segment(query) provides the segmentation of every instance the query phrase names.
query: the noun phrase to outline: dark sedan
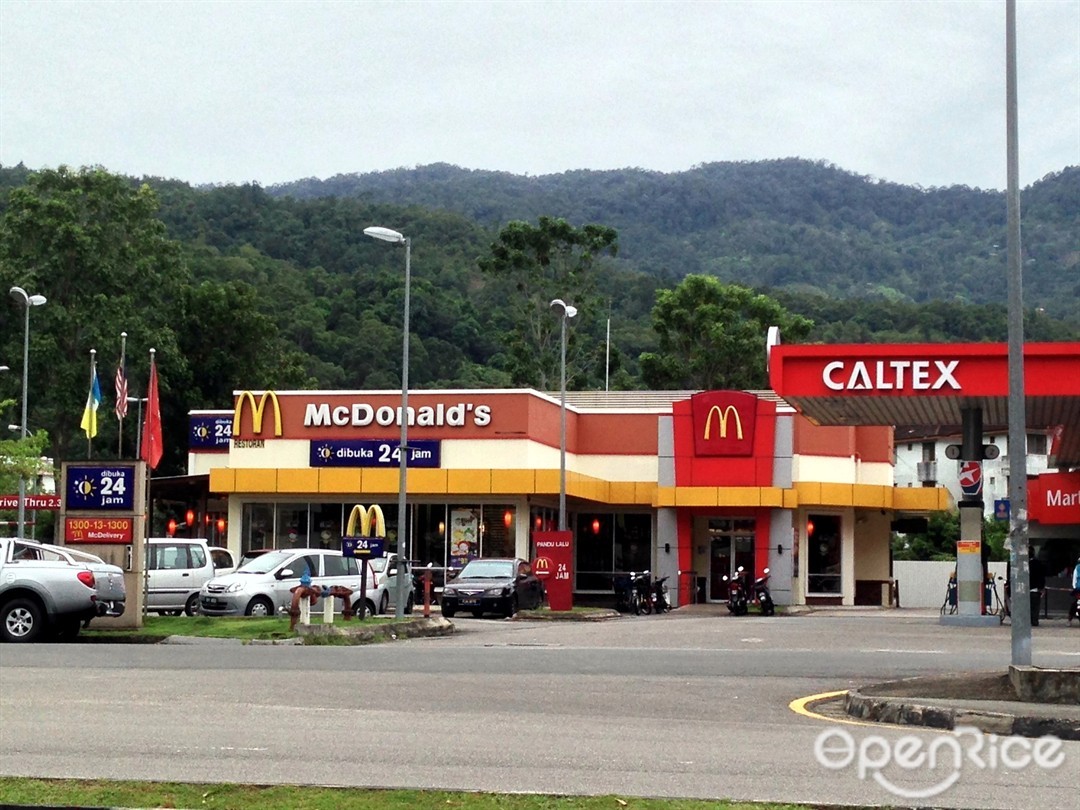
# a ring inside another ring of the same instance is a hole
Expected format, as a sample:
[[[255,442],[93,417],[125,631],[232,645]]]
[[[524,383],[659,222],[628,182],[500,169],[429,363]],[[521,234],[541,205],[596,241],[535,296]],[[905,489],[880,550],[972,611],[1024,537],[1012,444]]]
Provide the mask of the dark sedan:
[[[442,592],[441,605],[443,617],[452,618],[458,610],[469,610],[476,618],[486,613],[496,613],[508,618],[514,616],[519,609],[534,609],[542,604],[544,596],[543,585],[533,572],[529,562],[519,558],[482,558],[469,561],[456,577],[447,582]]]

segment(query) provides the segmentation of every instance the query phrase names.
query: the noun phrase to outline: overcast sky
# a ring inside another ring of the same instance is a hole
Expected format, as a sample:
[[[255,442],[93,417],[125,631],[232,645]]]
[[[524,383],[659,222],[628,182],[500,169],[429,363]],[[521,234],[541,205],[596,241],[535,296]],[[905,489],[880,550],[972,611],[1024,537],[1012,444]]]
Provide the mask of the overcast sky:
[[[163,176],[198,183],[279,182],[440,162],[533,175],[580,169],[643,168],[671,172],[708,162],[796,157],[826,161],[858,174],[925,187],[957,184],[1000,189],[1006,186],[1005,0],[851,0],[664,2],[399,1],[143,2],[0,0],[0,164],[40,167],[99,165],[123,174]],[[1017,13],[1020,170],[1023,186],[1080,161],[1080,0],[1019,0]]]

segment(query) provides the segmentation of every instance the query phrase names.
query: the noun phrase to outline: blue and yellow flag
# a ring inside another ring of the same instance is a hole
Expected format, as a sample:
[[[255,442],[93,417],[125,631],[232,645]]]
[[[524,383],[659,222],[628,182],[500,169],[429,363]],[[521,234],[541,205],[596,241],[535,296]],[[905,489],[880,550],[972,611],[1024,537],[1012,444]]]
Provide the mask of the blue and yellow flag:
[[[102,397],[96,368],[93,364],[91,374],[91,384],[80,426],[84,431],[88,439],[94,438],[98,433],[97,418],[97,413]]]

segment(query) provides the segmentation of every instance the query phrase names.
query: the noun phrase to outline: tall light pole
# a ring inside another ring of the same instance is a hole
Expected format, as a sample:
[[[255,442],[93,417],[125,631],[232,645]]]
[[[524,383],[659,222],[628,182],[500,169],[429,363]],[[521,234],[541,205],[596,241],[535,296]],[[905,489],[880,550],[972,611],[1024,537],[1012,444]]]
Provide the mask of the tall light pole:
[[[24,440],[27,436],[27,403],[30,312],[32,306],[44,305],[47,300],[45,296],[36,294],[31,296],[23,288],[16,286],[10,289],[10,295],[23,305],[25,309],[24,345],[23,360],[22,391],[20,438]],[[22,538],[25,530],[25,502],[26,486],[25,477],[20,474],[19,483],[19,498],[17,532],[17,537]]]
[[[554,299],[549,306],[561,310],[561,351],[560,374],[560,480],[559,503],[559,518],[558,525],[559,531],[566,531],[567,527],[566,516],[566,359],[567,337],[567,320],[576,316],[578,310],[571,305],[566,304],[562,299]]]
[[[407,503],[406,499],[408,444],[409,337],[410,331],[411,243],[409,238],[396,231],[383,227],[373,226],[364,229],[364,235],[396,244],[403,244],[405,248],[405,264],[401,398],[399,461],[398,534],[398,572],[396,578],[395,601],[395,616],[401,618],[405,615],[406,591],[406,566],[409,560],[407,540]]]

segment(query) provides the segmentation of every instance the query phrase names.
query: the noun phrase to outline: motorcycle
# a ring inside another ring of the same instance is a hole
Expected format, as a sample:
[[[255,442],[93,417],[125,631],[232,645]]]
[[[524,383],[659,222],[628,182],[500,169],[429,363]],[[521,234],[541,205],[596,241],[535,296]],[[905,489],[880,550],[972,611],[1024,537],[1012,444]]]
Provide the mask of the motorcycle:
[[[753,601],[759,605],[762,616],[770,616],[775,614],[775,607],[767,584],[769,578],[770,568],[765,568],[763,572],[763,576],[754,580],[752,594]]]
[[[650,573],[647,569],[639,574],[631,573],[632,603],[633,611],[636,615],[652,613],[654,607]]]
[[[725,575],[722,579],[728,583],[728,599],[727,604],[729,611],[734,615],[739,616],[748,614],[748,598],[745,580],[745,573],[743,567],[739,566],[734,577],[730,578]]]
[[[658,614],[671,611],[671,606],[668,597],[668,587],[666,583],[668,578],[669,577],[655,578],[652,584],[653,610]]]

